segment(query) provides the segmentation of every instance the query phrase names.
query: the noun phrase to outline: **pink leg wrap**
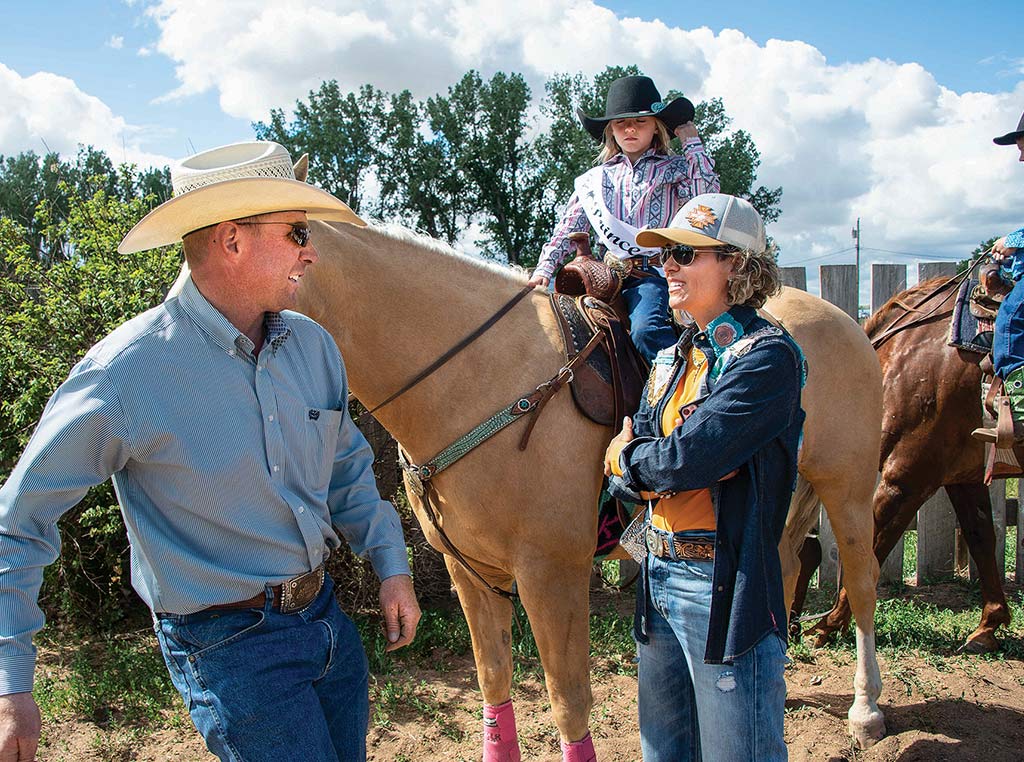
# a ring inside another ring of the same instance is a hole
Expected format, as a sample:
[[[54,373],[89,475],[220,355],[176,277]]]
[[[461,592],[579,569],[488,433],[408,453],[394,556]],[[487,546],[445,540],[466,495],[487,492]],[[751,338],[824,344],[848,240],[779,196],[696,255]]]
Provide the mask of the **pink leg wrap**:
[[[483,711],[483,737],[484,743],[483,762],[520,762],[521,758],[513,709],[512,701],[510,700],[498,706],[492,706],[485,703]]]
[[[592,738],[589,732],[584,738],[576,742],[571,743],[561,742],[561,746],[563,758],[563,762],[596,762],[597,759]]]

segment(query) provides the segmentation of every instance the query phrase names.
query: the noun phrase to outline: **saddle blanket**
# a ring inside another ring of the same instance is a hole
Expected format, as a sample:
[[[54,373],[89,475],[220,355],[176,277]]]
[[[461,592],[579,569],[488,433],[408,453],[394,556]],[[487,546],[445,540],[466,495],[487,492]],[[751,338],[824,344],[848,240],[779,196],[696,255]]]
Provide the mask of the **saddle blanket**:
[[[963,282],[958,291],[951,321],[948,345],[986,356],[991,350],[992,344],[992,332],[991,323],[980,321],[970,310],[970,298],[979,284],[979,279],[972,277]]]

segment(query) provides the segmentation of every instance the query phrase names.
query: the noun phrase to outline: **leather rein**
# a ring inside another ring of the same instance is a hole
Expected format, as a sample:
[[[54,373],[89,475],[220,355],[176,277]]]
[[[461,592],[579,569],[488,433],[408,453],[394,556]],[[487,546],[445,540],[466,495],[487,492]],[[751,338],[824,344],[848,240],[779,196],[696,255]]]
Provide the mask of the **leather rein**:
[[[932,318],[942,316],[946,313],[946,309],[940,310],[957,292],[957,287],[968,278],[987,256],[989,252],[983,252],[971,264],[966,270],[942,282],[932,289],[913,305],[907,305],[899,301],[893,303],[904,310],[881,334],[871,340],[873,348],[877,350],[882,344],[893,336],[909,328],[922,324]],[[921,306],[946,289],[950,289],[942,299],[921,315]],[[920,313],[910,321],[903,322],[905,318],[915,313]]]
[[[515,421],[529,417],[530,421],[519,443],[519,450],[525,450],[536,420],[546,404],[562,387],[573,380],[575,369],[583,363],[600,342],[602,335],[598,330],[589,342],[548,380],[506,406],[443,449],[422,466],[411,463],[403,449],[399,446],[399,462],[414,493],[422,499],[430,522],[448,552],[483,585],[492,592],[507,599],[516,597],[515,591],[507,591],[488,582],[469,562],[449,537],[438,520],[440,512],[431,499],[432,478],[452,465],[499,431]],[[492,327],[527,295],[534,290],[532,286],[526,286],[493,314],[488,320],[442,355],[397,391],[375,407],[359,416],[371,415],[407,392],[438,370]]]

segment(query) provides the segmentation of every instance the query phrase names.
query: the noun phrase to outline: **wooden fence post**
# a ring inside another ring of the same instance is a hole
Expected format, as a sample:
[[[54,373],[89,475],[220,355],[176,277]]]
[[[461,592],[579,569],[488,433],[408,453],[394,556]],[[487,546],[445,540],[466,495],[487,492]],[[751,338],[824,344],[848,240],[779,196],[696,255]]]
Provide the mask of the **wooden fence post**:
[[[935,277],[944,277],[948,278],[956,275],[956,263],[952,262],[923,262],[918,264],[918,279],[919,283]]]
[[[806,268],[802,267],[780,267],[780,274],[783,285],[806,291],[807,287]]]
[[[907,279],[907,270],[905,265],[871,264],[871,312],[875,313],[894,295],[906,289]],[[892,584],[903,584],[904,544],[902,534],[895,546],[880,566],[880,581]]]

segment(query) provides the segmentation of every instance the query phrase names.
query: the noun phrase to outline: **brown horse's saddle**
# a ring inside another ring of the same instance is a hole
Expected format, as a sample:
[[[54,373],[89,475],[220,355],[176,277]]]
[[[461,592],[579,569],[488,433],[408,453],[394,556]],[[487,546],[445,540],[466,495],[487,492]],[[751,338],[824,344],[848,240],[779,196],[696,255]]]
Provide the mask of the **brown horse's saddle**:
[[[648,373],[645,362],[629,338],[627,331],[612,308],[603,302],[589,295],[573,296],[556,292],[549,296],[562,334],[566,359],[574,357],[600,332],[604,337],[587,359],[586,363],[574,371],[571,389],[576,405],[584,415],[600,425],[618,427],[624,415],[630,415],[637,409]]]

